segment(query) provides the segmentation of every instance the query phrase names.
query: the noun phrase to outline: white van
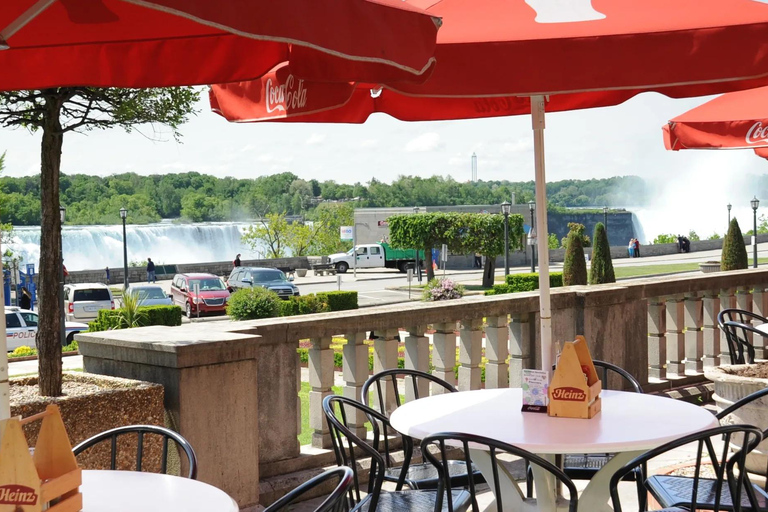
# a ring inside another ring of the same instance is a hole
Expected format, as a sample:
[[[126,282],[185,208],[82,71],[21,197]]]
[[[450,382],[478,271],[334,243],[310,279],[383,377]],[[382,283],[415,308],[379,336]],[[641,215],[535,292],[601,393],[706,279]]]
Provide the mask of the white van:
[[[96,319],[98,315],[98,311],[102,309],[115,309],[115,304],[111,291],[107,285],[100,283],[81,283],[77,284],[69,284],[64,286],[64,305],[66,313],[66,321],[88,322]]]

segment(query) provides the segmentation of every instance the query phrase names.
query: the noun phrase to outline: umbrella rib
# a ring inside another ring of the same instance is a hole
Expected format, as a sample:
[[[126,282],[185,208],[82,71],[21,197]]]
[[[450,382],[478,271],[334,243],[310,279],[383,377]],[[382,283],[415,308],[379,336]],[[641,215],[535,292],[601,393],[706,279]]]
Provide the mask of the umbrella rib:
[[[39,0],[37,2],[25,11],[22,15],[17,18],[2,30],[0,32],[0,40],[4,40],[6,41],[38,16],[57,0]]]

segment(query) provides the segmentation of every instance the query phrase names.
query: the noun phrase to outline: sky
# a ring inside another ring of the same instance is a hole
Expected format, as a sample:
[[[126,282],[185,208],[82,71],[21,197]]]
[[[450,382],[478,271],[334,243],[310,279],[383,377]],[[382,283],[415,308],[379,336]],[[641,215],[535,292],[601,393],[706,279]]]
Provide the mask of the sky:
[[[154,133],[151,127],[127,134],[120,129],[65,135],[61,168],[63,172],[103,175],[125,172],[148,174],[195,171],[221,177],[249,178],[289,171],[304,179],[333,180],[344,183],[367,182],[373,178],[389,183],[401,174],[422,176],[445,175],[462,182],[470,179],[472,152],[477,154],[479,180],[531,181],[534,175],[533,142],[530,116],[476,120],[406,123],[378,113],[361,125],[330,125],[287,123],[230,124],[210,110],[204,93],[196,117],[181,127],[182,143],[175,143],[169,133]],[[733,202],[735,215],[751,216],[748,203],[753,191],[744,185],[741,176],[765,173],[768,163],[748,151],[665,151],[660,128],[666,121],[704,102],[707,98],[673,100],[657,94],[643,94],[615,107],[547,114],[545,144],[547,181],[633,175],[643,177],[659,189],[657,201],[646,210],[646,221],[654,226],[647,231],[686,231],[692,227],[709,233],[708,224],[725,215],[725,204]],[[23,130],[0,129],[0,152],[7,151],[5,176],[39,174],[40,136]],[[671,223],[670,230],[662,229],[662,223]]]

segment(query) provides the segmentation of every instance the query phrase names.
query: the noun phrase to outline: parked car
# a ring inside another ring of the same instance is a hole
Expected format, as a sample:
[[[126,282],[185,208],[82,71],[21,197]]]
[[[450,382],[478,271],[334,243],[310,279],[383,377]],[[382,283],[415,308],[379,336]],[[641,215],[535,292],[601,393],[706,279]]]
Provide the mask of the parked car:
[[[36,336],[38,328],[38,313],[36,312],[11,306],[5,306],[7,351],[12,351],[21,346],[36,347]],[[74,322],[66,322],[65,327],[66,335],[65,344],[69,344],[73,341],[74,333],[88,330],[88,325],[84,323]]]
[[[224,313],[231,293],[221,278],[213,274],[201,273],[190,273],[188,274],[176,274],[172,282],[171,291],[173,302],[183,308],[188,318],[198,315]],[[199,286],[199,295],[195,294],[195,288]]]
[[[127,293],[138,300],[139,306],[173,305],[173,301],[170,295],[167,294],[160,285],[150,284],[138,284],[134,285],[130,285],[127,290]]]
[[[261,287],[266,288],[275,292],[283,299],[286,300],[293,296],[300,296],[299,288],[291,282],[293,278],[287,278],[281,270],[275,268],[253,267],[236,267],[232,271],[227,281],[227,286],[230,291],[235,291],[242,288]]]
[[[66,316],[66,321],[77,321],[88,322],[96,319],[98,315],[98,311],[102,309],[115,309],[115,304],[111,291],[108,286],[102,283],[79,283],[77,284],[69,284],[64,286],[64,297]]]

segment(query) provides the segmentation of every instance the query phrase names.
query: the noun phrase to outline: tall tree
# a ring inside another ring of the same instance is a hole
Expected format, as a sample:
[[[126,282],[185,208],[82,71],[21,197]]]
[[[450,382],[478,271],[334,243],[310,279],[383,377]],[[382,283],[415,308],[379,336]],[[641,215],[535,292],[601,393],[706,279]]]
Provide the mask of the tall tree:
[[[594,244],[592,252],[592,260],[589,275],[589,284],[595,284],[612,283],[616,282],[614,269],[612,262],[609,244],[605,227],[603,223],[598,222],[595,226],[593,234],[593,238]]]
[[[39,392],[45,396],[61,396],[61,324],[59,272],[61,247],[60,194],[60,168],[64,134],[68,132],[86,132],[96,129],[122,128],[129,133],[140,125],[155,124],[168,126],[177,140],[180,136],[178,128],[194,112],[193,107],[199,93],[191,88],[176,88],[137,90],[77,87],[63,87],[40,90],[0,92],[0,127],[23,127],[33,131],[42,130],[40,191],[41,207],[40,277],[38,294],[40,309],[37,342],[39,354]]]
[[[563,271],[563,286],[582,285],[587,285],[587,273],[586,264],[582,242],[583,237],[579,234],[578,230],[571,230],[568,235],[566,241],[566,250]]]
[[[748,256],[743,236],[736,218],[731,219],[728,231],[723,241],[721,257],[721,270],[736,270],[748,268]]]

